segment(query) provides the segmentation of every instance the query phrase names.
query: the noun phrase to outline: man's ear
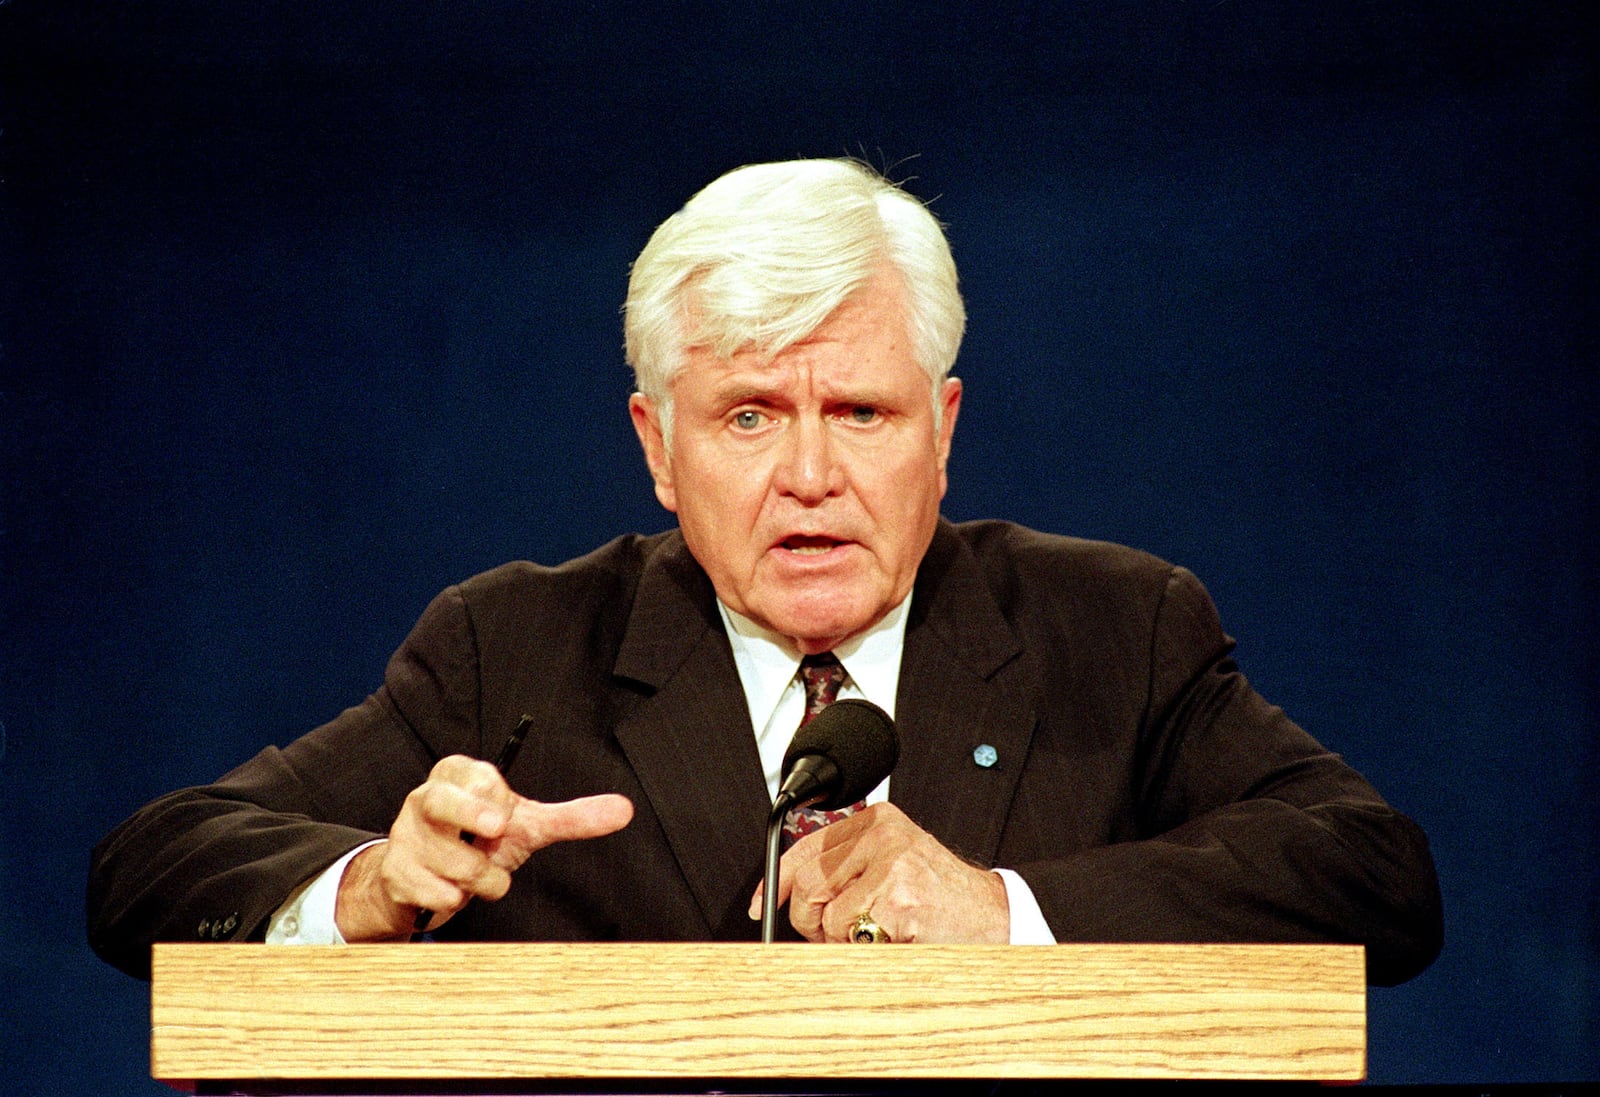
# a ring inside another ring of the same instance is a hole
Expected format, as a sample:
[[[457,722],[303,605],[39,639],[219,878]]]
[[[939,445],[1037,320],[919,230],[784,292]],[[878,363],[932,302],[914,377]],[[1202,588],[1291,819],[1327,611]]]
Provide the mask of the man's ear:
[[[947,489],[947,466],[957,417],[959,412],[963,385],[958,378],[950,377],[944,381],[939,396],[942,411],[939,437],[937,441],[937,455],[941,499]]]
[[[637,391],[629,399],[630,415],[644,453],[647,465],[654,481],[657,498],[668,512],[677,513],[676,496],[671,473],[671,464],[660,423],[659,413],[653,401]]]

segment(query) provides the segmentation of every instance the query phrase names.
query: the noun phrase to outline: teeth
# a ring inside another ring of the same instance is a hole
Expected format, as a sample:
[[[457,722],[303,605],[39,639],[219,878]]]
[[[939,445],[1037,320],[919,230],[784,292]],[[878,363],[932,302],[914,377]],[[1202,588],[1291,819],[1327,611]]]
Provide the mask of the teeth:
[[[828,552],[831,546],[798,546],[791,549],[791,551],[797,554],[813,555]]]

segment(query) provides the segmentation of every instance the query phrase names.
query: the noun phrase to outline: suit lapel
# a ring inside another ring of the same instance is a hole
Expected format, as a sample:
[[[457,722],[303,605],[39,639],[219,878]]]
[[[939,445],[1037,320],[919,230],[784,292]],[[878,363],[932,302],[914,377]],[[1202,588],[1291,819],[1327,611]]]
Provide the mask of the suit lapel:
[[[1038,677],[1017,636],[995,602],[976,560],[952,528],[942,520],[919,574],[907,628],[896,710],[903,755],[891,781],[891,797],[912,819],[952,850],[988,866],[994,861],[1037,718]],[[993,750],[994,764],[984,767],[974,756],[981,746]]]
[[[710,584],[675,533],[648,559],[614,670],[617,676],[643,684],[652,691],[616,728],[617,739],[645,790],[685,878],[705,916],[708,933],[725,932],[731,914],[739,925],[760,872],[763,833],[770,804],[746,702]]]

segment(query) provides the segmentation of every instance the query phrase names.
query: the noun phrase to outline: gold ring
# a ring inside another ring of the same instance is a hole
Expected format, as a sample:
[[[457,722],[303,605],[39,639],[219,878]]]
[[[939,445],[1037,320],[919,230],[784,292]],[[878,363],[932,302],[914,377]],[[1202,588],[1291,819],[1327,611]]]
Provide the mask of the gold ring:
[[[857,915],[850,927],[850,939],[852,943],[867,944],[891,943],[891,938],[887,931],[875,921],[870,910],[866,910]]]

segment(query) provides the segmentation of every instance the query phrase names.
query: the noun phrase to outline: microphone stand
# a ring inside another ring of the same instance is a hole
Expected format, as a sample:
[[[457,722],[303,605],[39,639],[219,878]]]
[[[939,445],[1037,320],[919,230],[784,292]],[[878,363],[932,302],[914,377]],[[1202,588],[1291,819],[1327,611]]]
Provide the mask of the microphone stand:
[[[837,790],[841,777],[838,765],[832,758],[825,755],[803,755],[794,760],[792,768],[784,772],[783,781],[769,814],[763,879],[762,944],[771,944],[774,940],[778,908],[777,896],[783,823],[790,810],[799,807],[807,807],[823,801]]]
[[[780,795],[769,816],[766,839],[762,915],[762,944],[773,944],[779,906],[777,897],[783,821],[790,807],[789,798]]]

